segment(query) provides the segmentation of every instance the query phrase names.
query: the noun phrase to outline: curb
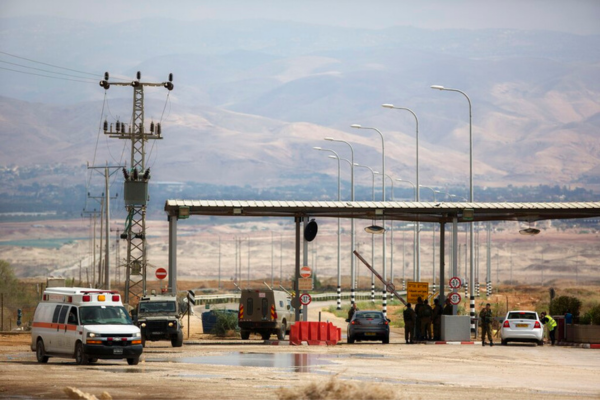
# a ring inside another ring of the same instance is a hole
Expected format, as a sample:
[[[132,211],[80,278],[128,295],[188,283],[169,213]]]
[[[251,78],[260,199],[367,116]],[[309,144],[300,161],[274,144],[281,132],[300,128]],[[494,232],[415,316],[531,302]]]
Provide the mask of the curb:
[[[600,344],[582,343],[561,342],[557,342],[557,346],[571,347],[574,348],[595,349],[600,349]]]
[[[476,343],[473,341],[426,341],[425,344],[430,345],[473,345]]]

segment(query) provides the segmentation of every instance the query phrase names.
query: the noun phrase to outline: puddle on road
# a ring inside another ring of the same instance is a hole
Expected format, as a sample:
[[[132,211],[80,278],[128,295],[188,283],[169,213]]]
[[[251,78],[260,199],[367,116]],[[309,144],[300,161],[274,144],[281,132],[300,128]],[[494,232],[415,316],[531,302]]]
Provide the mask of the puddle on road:
[[[334,364],[328,359],[346,357],[335,355],[308,354],[270,353],[254,353],[232,352],[216,356],[183,357],[170,359],[160,358],[146,358],[146,363],[157,362],[166,362],[196,364],[202,364],[232,366],[255,367],[278,368],[284,369],[293,372],[314,372],[313,368],[315,367]]]
[[[161,371],[157,369],[150,369],[142,367],[139,368],[125,368],[123,369],[119,368],[115,369],[97,368],[87,368],[88,370],[97,371],[101,371],[115,373],[147,373]]]

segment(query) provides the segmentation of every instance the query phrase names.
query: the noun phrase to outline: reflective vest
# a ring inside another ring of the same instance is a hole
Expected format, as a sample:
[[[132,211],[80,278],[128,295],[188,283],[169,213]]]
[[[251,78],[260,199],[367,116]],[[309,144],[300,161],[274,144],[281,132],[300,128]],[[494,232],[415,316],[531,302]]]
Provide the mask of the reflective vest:
[[[557,325],[557,323],[551,316],[547,315],[544,317],[547,318],[548,322],[547,321],[548,330],[551,331],[555,329]]]

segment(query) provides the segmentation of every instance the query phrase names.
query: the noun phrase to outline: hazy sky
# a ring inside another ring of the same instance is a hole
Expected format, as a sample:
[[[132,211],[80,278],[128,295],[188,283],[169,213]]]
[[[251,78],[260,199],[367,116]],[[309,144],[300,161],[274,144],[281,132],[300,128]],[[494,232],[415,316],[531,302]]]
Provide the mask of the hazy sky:
[[[189,0],[170,1],[160,0],[102,0],[1,0],[0,5],[0,16],[7,17],[30,15],[50,15],[94,21],[121,21],[146,17],[158,17],[162,16],[183,20],[194,20],[213,19],[217,20],[264,19],[305,22],[326,25],[371,28],[375,29],[403,25],[434,29],[453,28],[475,29],[490,28],[538,29],[570,32],[580,34],[600,34],[600,0],[390,0],[217,0],[213,1]]]

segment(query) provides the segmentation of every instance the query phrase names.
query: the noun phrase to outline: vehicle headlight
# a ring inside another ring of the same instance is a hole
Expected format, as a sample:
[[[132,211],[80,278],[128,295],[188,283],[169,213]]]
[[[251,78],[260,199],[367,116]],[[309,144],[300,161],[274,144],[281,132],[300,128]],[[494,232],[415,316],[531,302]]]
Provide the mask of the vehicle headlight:
[[[90,338],[96,337],[96,334],[92,332],[88,332],[87,335],[87,337],[92,337]]]
[[[133,337],[141,337],[141,333],[139,332],[137,332],[133,334]]]
[[[146,323],[141,323],[141,327],[145,328],[146,327]]]
[[[169,322],[168,325],[169,327],[173,327],[174,323],[173,322]]]

